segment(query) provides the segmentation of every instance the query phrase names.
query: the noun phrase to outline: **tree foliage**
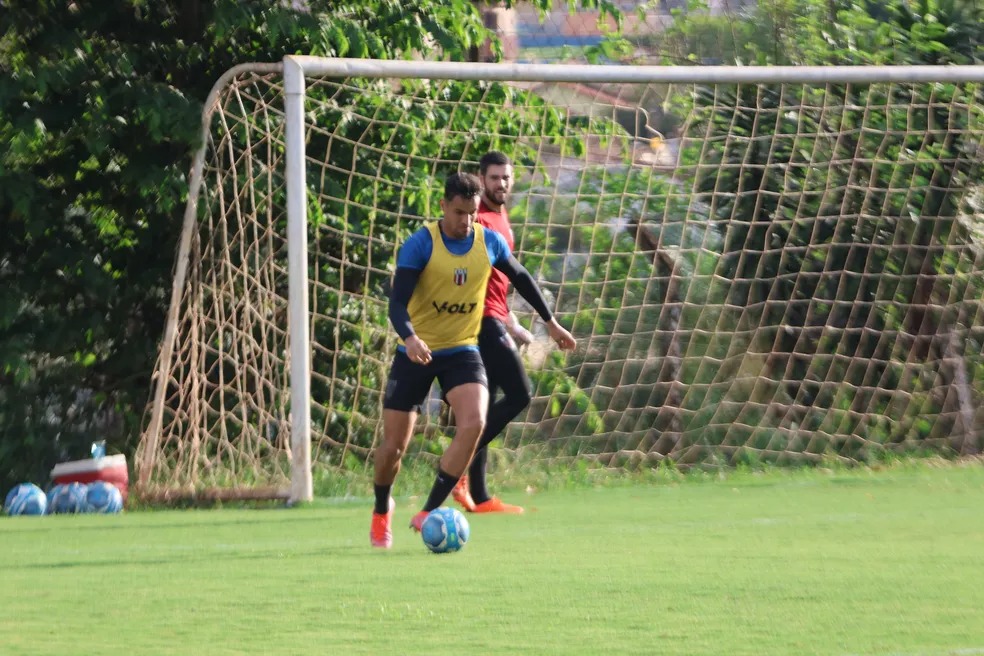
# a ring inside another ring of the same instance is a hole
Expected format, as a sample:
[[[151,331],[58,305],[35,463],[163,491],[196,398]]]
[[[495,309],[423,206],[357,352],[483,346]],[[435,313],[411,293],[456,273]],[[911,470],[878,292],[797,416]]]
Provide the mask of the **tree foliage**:
[[[165,313],[191,154],[199,145],[202,102],[217,77],[231,66],[248,61],[279,61],[286,54],[392,59],[428,55],[462,62],[489,34],[475,5],[468,0],[393,0],[274,2],[263,0],[110,0],[94,3],[47,0],[4,0],[0,5],[0,140],[7,146],[0,155],[0,230],[5,237],[0,248],[0,487],[25,479],[44,481],[54,461],[87,455],[89,441],[108,438],[111,450],[128,452],[135,442]],[[603,0],[569,0],[569,4],[617,13],[615,6]],[[533,5],[545,12],[550,0],[536,0]]]
[[[700,155],[705,174],[695,187],[714,204],[716,218],[725,229],[724,272],[732,281],[730,303],[755,315],[753,323],[773,332],[764,340],[774,351],[774,378],[799,380],[784,392],[808,406],[892,414],[892,390],[919,395],[907,408],[942,413],[946,395],[926,393],[914,362],[943,359],[952,330],[971,321],[945,299],[980,297],[980,266],[954,253],[973,238],[959,218],[982,171],[975,140],[983,126],[979,84],[915,84],[832,85],[797,90],[751,85],[699,90],[683,102],[682,113],[693,117],[689,129],[708,140]],[[821,65],[978,63],[984,28],[976,3],[953,0],[894,0],[890,2],[798,2],[799,15],[788,18],[779,31],[775,59],[759,50],[759,63]],[[931,437],[928,426],[908,416],[875,438],[890,441]],[[841,353],[870,360],[867,368],[851,368],[849,358],[793,358],[792,353]],[[831,425],[819,414],[808,414],[802,425],[807,430],[828,430]],[[840,432],[860,430],[860,414],[843,412]],[[868,330],[900,335],[896,344],[861,337]],[[898,285],[879,285],[873,275],[883,272],[898,276]],[[958,288],[945,289],[937,281],[957,272]],[[964,349],[969,353],[981,349],[971,331]],[[941,422],[934,437],[944,437],[951,427]],[[824,380],[845,381],[843,388],[819,385]],[[872,379],[886,392],[872,398]],[[683,157],[691,165],[698,155],[696,147]]]

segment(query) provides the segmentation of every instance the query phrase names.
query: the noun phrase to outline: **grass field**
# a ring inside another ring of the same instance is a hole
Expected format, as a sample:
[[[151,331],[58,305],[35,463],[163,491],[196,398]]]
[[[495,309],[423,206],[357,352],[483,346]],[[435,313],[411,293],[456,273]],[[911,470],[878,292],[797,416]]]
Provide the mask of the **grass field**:
[[[3,656],[155,654],[667,654],[671,655],[806,654],[984,654],[984,464],[909,463],[878,470],[743,473],[591,487],[573,485],[526,496],[521,491],[502,495],[528,506],[524,516],[470,516],[473,537],[462,553],[438,556],[428,553],[415,535],[403,528],[419,502],[401,498],[396,513],[396,545],[388,553],[368,547],[369,501],[320,501],[300,509],[145,511],[113,516],[0,517],[0,652]]]

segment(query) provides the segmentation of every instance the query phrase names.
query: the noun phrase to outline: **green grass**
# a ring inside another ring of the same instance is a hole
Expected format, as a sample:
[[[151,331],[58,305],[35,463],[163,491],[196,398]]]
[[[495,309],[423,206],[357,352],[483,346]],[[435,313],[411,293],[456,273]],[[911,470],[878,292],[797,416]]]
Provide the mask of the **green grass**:
[[[210,654],[652,654],[707,655],[878,654],[984,654],[984,466],[909,463],[878,470],[745,473],[667,478],[662,482],[557,488],[527,496],[515,491],[503,497],[526,504],[524,516],[470,516],[473,537],[462,553],[432,556],[404,526],[419,502],[401,498],[397,512],[396,545],[389,553],[368,548],[369,501],[319,502],[298,509],[239,509],[132,512],[119,516],[66,516],[0,519],[0,655]]]

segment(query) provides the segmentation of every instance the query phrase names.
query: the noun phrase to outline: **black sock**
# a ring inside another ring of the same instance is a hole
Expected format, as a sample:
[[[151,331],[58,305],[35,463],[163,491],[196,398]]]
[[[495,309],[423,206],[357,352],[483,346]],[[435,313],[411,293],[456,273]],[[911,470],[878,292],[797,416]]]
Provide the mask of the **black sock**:
[[[489,500],[490,496],[486,484],[486,473],[487,457],[488,451],[487,447],[481,447],[474,455],[468,471],[468,481],[469,491],[475,503],[482,503]]]
[[[374,512],[378,514],[384,514],[389,513],[389,502],[392,485],[381,485],[375,484],[374,489],[375,499]]]
[[[429,512],[441,506],[447,498],[458,481],[460,477],[455,477],[445,472],[439,468],[435,481],[423,510]]]

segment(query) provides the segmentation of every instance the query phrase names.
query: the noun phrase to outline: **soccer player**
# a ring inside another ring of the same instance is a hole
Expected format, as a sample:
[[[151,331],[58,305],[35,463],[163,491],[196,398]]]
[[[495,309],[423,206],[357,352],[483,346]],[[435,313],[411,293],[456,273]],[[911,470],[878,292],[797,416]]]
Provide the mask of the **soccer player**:
[[[488,282],[492,269],[501,270],[546,323],[548,332],[561,349],[574,349],[575,338],[554,319],[532,277],[515,259],[502,236],[475,223],[482,186],[476,175],[456,172],[447,178],[441,205],[443,219],[417,230],[399,250],[389,305],[389,318],[400,339],[384,392],[383,441],[374,455],[374,488],[375,502],[370,531],[371,546],[383,548],[392,547],[391,523],[393,508],[391,489],[400,469],[402,457],[412,436],[415,419],[436,377],[456,417],[456,433],[440,460],[436,479],[422,510],[412,518],[411,527],[418,532],[428,513],[442,504],[468,466],[485,424],[488,395],[486,374],[477,345]]]
[[[521,513],[525,510],[520,506],[505,503],[489,494],[486,481],[488,445],[531,402],[531,386],[517,347],[531,343],[532,335],[519,322],[508,306],[507,298],[509,279],[501,271],[493,270],[490,275],[479,339],[480,353],[487,372],[489,399],[486,424],[467,472],[453,489],[452,496],[466,511],[480,513]],[[490,151],[479,160],[479,172],[483,190],[478,212],[477,223],[500,234],[510,249],[514,249],[514,239],[506,206],[513,182],[513,167],[509,157],[498,151]],[[501,389],[504,397],[496,400],[497,391]]]

